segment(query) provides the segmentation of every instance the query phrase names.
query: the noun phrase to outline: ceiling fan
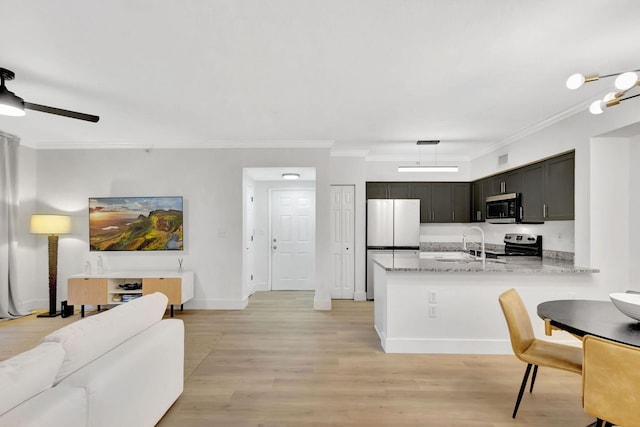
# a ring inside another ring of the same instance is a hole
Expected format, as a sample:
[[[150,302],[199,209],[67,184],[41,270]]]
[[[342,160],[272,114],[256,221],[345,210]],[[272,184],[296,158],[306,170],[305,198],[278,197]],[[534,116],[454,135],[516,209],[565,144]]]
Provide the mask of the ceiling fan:
[[[13,80],[15,76],[14,72],[0,67],[0,114],[11,116],[25,116],[25,109],[33,110],[91,122],[99,122],[99,116],[72,111],[26,102],[21,98],[17,96],[6,88],[5,81]]]

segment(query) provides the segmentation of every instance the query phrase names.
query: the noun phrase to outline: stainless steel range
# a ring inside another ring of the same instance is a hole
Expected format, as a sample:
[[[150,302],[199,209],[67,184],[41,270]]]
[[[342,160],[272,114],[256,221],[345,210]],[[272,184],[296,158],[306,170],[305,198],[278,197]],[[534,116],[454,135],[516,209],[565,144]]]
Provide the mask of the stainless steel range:
[[[485,255],[489,258],[495,258],[501,256],[531,256],[542,257],[542,236],[530,234],[506,233],[504,239],[505,248],[503,252],[499,252],[487,250]]]

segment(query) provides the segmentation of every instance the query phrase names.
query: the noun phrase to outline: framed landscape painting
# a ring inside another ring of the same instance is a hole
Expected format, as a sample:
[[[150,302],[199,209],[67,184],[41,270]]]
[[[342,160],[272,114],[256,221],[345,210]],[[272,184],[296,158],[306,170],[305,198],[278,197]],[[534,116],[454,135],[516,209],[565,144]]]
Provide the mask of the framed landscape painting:
[[[96,197],[89,199],[89,238],[91,251],[164,251],[183,250],[184,243],[183,228],[183,197]]]

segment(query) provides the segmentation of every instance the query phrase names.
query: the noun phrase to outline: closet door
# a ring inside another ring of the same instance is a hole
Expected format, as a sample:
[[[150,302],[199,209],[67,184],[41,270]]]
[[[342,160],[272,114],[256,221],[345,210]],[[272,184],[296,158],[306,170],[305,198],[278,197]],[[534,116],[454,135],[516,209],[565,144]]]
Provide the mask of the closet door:
[[[355,185],[331,185],[331,232],[333,264],[333,282],[331,294],[332,299],[353,299],[355,290],[355,274],[354,270],[355,260],[354,242],[355,236]]]

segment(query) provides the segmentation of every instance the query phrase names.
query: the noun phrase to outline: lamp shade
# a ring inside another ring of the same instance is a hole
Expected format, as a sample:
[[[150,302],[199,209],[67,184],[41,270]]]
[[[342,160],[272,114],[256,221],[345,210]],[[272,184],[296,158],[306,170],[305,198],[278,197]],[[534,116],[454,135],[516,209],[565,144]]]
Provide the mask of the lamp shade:
[[[24,105],[23,100],[12,92],[7,89],[3,84],[0,88],[0,114],[10,116],[25,116]]]
[[[41,234],[56,235],[69,233],[71,229],[71,223],[70,216],[64,215],[40,214],[35,214],[31,216],[30,231],[33,234]]]

